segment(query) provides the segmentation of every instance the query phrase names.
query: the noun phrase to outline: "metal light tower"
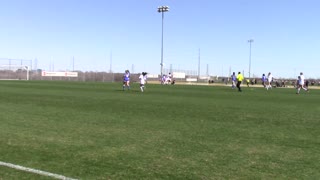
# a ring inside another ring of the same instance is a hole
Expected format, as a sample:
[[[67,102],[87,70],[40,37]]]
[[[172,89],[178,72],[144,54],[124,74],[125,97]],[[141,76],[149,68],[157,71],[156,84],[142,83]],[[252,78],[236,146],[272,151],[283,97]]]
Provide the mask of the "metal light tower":
[[[162,13],[162,33],[161,48],[161,64],[160,62],[161,70],[161,78],[163,74],[163,31],[164,27],[163,29],[164,25],[164,12],[168,12],[169,11],[169,7],[167,6],[162,6],[158,7],[158,12],[161,13]]]
[[[249,59],[249,79],[251,75],[251,49],[252,43],[255,41],[253,39],[249,39],[248,42],[250,44],[250,48]]]
[[[200,79],[200,48],[199,48],[198,61],[198,79]]]

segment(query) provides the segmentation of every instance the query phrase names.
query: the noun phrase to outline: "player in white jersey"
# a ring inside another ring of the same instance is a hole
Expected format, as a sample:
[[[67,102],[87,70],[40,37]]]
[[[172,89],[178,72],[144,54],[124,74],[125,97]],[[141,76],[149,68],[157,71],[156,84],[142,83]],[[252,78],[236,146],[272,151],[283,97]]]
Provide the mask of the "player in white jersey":
[[[170,73],[169,73],[167,78],[171,79],[170,80],[170,82],[172,78],[172,74]]]
[[[269,88],[272,88],[272,85],[273,77],[270,71],[268,74],[268,78],[267,76],[268,83],[266,87],[268,91]]]
[[[169,76],[165,75],[163,75],[161,80],[161,84],[166,85],[167,85],[171,82],[171,78]]]
[[[166,77],[165,82],[165,84],[167,84],[171,83],[171,75],[170,74]]]
[[[147,81],[147,73],[146,72],[142,72],[142,73],[139,77],[140,82],[140,86],[141,92],[144,92],[145,88],[145,85]]]
[[[298,79],[297,92],[296,94],[299,94],[301,89],[301,88],[305,90],[305,91],[309,91],[305,86],[305,78],[302,72],[301,72],[299,77],[298,75]]]

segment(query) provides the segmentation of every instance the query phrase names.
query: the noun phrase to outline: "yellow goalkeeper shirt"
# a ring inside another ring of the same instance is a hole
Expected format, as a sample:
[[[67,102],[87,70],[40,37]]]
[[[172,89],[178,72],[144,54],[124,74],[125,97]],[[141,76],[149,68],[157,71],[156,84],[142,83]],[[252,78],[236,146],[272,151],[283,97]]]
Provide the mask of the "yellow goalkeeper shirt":
[[[242,74],[238,74],[237,77],[237,81],[243,81],[244,78]]]

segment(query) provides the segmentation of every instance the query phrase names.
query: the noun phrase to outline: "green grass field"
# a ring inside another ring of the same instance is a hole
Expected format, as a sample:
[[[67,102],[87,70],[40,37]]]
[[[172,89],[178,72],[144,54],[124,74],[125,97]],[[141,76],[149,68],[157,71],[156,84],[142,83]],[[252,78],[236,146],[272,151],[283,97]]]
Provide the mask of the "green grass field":
[[[313,90],[309,93],[295,94],[295,89],[273,89],[268,91],[262,88],[243,88],[242,94],[228,87],[208,86],[187,86],[179,85],[173,86],[147,85],[146,92],[140,93],[138,84],[134,84],[130,91],[122,91],[122,84],[115,83],[51,82],[47,81],[0,81],[0,161],[11,163],[79,179],[320,179],[320,90]],[[51,178],[0,166],[0,179],[51,179]]]

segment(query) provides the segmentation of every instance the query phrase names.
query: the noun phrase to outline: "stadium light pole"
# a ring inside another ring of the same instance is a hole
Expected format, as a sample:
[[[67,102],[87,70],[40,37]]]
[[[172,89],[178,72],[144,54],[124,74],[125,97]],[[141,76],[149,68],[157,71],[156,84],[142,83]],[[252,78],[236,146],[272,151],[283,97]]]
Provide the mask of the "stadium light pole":
[[[169,11],[169,7],[167,6],[161,6],[159,7],[158,8],[158,12],[162,14],[162,31],[161,46],[161,64],[160,62],[161,70],[161,78],[163,74],[163,36],[164,32],[163,34],[164,24],[164,12],[168,12]]]
[[[249,79],[251,75],[251,49],[252,43],[255,41],[253,39],[249,39],[248,42],[250,44],[250,48],[249,59]]]

